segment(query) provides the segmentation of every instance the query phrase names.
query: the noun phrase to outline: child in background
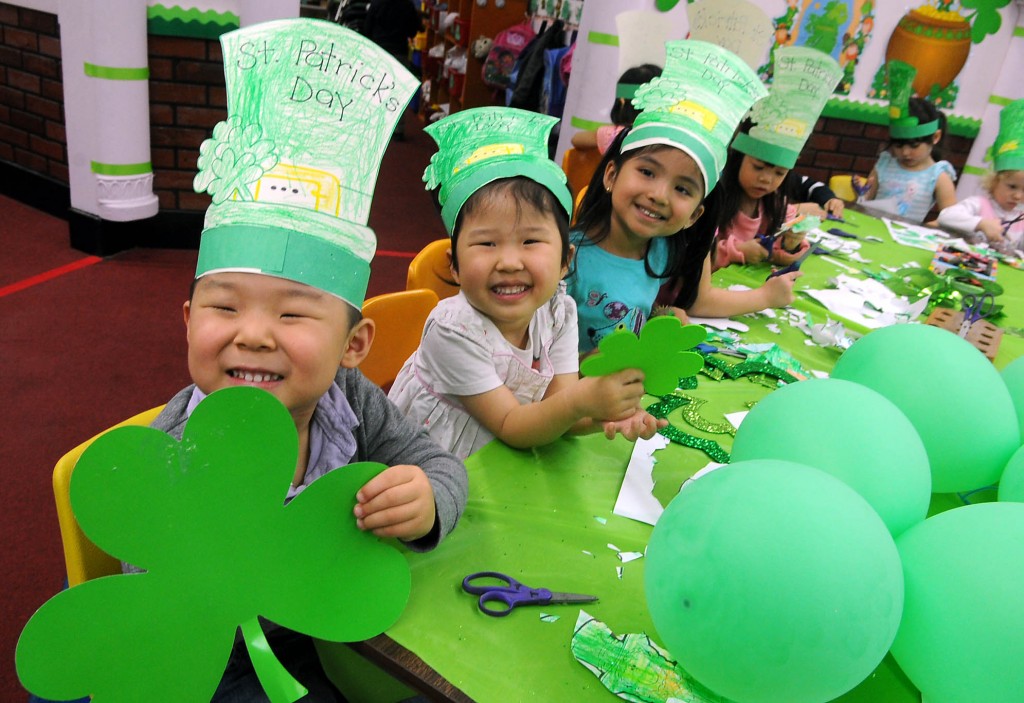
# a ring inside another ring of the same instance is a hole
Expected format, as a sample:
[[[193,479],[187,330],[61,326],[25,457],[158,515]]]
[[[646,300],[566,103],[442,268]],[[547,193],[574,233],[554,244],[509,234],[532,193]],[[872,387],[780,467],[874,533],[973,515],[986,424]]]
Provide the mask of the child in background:
[[[931,103],[923,99],[909,97],[910,86],[917,70],[901,61],[889,61],[890,114],[896,116],[890,120],[889,130],[890,138],[886,151],[882,153],[867,180],[865,204],[870,206],[872,201],[891,201],[882,207],[913,223],[922,223],[935,204],[940,211],[956,203],[955,186],[955,171],[948,161],[935,159],[941,157],[938,148],[944,134],[946,125],[945,115]]]
[[[581,130],[572,135],[572,146],[578,149],[598,149],[600,154],[604,155],[617,135],[627,126],[632,125],[638,113],[632,102],[638,88],[661,74],[662,68],[653,64],[645,64],[625,70],[620,77],[616,86],[616,98],[610,111],[611,125],[603,125],[595,131]]]
[[[1023,255],[1024,249],[1024,98],[1004,107],[1000,114],[1000,129],[992,149],[994,170],[986,175],[982,185],[987,194],[973,196],[940,211],[938,221],[941,226],[960,232],[971,241],[986,241],[994,248],[1007,254]]]
[[[643,373],[629,369],[605,377],[578,378],[576,306],[561,284],[572,255],[568,234],[571,200],[562,170],[547,157],[547,137],[557,118],[510,108],[479,108],[461,111],[426,128],[440,146],[425,174],[429,189],[438,187],[442,218],[451,236],[451,269],[460,294],[441,301],[427,320],[419,348],[401,369],[388,396],[415,423],[426,427],[433,439],[463,458],[496,437],[513,447],[528,448],[549,443],[564,434],[603,430],[612,439],[617,431],[629,439],[650,438],[664,422],[642,411]]]
[[[808,47],[785,47],[776,52],[774,80],[768,97],[754,106],[750,120],[745,120],[734,140],[722,176],[723,190],[718,218],[712,270],[734,263],[754,264],[767,260],[784,267],[797,260],[810,244],[801,238],[794,242],[784,236],[774,237],[784,223],[797,216],[799,210],[793,201],[810,193],[798,193],[798,187],[810,183],[809,179],[800,179],[792,170],[825,104],[843,73],[833,57]],[[819,188],[818,194],[833,196],[823,204],[842,213],[842,203],[830,191],[826,193]]]
[[[354,33],[335,24],[297,18],[248,27],[222,36],[226,80],[231,98],[228,120],[218,124],[213,137],[203,144],[194,186],[213,195],[201,240],[194,289],[182,308],[187,331],[189,372],[194,382],[174,396],[151,425],[180,440],[190,413],[207,395],[225,387],[254,386],[270,392],[290,411],[298,434],[298,457],[286,502],[324,475],[354,462],[375,461],[388,466],[358,491],[352,519],[362,531],[399,539],[416,552],[433,549],[454,527],[468,500],[465,466],[410,423],[357,368],[373,344],[374,324],[360,315],[376,240],[366,223],[372,191],[383,150],[401,109],[385,113],[366,90],[351,92],[344,123],[317,104],[288,101],[294,76],[241,60],[248,45],[298,46],[308,39],[362,59],[393,76],[392,100],[403,109],[419,82],[388,54]],[[322,669],[311,637],[267,623],[265,635],[279,661],[310,691],[303,701],[334,701],[342,699]],[[321,206],[320,200],[255,198],[261,173],[266,192],[294,173],[317,174],[352,196],[340,213]],[[237,639],[213,700],[267,700],[241,638]],[[245,110],[254,115],[291,115],[289,120],[268,119],[263,124],[243,123]],[[221,148],[230,142],[240,150],[230,162],[220,159]],[[261,141],[246,140],[254,131]]]
[[[710,286],[709,251],[716,217],[704,209],[713,209],[715,189],[734,129],[750,105],[767,91],[741,59],[721,47],[694,40],[668,42],[665,72],[638,90],[636,104],[642,111],[631,128],[623,130],[601,162],[581,205],[573,240],[577,256],[568,279],[569,291],[578,304],[580,323],[580,354],[590,353],[606,335],[621,327],[638,332],[651,314],[661,285],[673,278],[681,282],[667,311],[686,321],[685,307],[692,305],[698,314],[727,316],[791,302],[794,273],[776,277],[757,290],[741,292],[715,291]],[[704,72],[710,64],[720,68],[713,76]]]

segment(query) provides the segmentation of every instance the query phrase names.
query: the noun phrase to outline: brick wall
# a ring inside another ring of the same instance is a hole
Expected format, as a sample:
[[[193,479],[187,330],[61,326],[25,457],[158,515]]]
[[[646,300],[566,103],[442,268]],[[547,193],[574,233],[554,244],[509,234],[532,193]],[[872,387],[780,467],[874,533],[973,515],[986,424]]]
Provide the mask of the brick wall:
[[[161,210],[204,211],[210,203],[209,195],[194,193],[191,183],[196,173],[200,143],[210,135],[215,125],[226,117],[226,97],[220,45],[218,40],[157,36],[149,36],[149,44],[151,140],[154,175],[154,192],[159,198]]]
[[[834,118],[820,118],[797,163],[796,170],[801,174],[825,182],[833,175],[857,174],[867,176],[877,160],[877,156],[888,142],[888,130],[886,126],[869,124]],[[942,158],[948,160],[960,175],[966,162],[974,140],[970,138],[946,135],[940,148]]]
[[[60,43],[58,23],[55,15],[0,3],[0,130],[0,159],[66,184],[68,177]]]

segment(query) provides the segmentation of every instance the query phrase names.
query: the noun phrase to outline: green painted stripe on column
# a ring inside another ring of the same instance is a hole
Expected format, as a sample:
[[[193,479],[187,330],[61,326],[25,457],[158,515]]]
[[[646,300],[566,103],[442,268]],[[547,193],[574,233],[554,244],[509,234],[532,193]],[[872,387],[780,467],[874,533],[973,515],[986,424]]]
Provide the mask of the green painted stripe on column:
[[[1013,31],[1012,36],[1019,37],[1024,37],[1024,26],[1016,26]]]
[[[99,175],[120,176],[140,175],[152,172],[151,162],[147,162],[132,164],[110,164],[93,161],[91,161],[91,171]]]
[[[607,125],[607,123],[588,120],[574,116],[570,120],[571,126],[581,130],[595,131],[599,128]]]
[[[977,176],[984,176],[988,173],[988,169],[978,167],[969,165],[965,165],[962,171],[963,174],[967,174]]]
[[[588,34],[588,41],[589,43],[613,46],[619,46],[619,37],[616,35],[605,33],[590,31]]]
[[[1014,99],[1006,97],[993,94],[989,96],[988,102],[995,105],[1005,106],[1009,104],[1014,101]]]
[[[131,68],[103,66],[85,62],[84,66],[85,74],[89,76],[109,80],[148,80],[149,76],[149,67]]]

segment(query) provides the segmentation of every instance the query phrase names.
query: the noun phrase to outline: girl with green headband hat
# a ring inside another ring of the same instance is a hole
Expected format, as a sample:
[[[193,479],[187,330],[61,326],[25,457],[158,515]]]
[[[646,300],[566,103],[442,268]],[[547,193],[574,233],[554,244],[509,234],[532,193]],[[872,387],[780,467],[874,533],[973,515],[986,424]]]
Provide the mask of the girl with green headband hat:
[[[1024,98],[1005,106],[1000,113],[1000,129],[996,140],[992,147],[993,169],[983,180],[982,187],[985,193],[970,197],[940,212],[938,220],[941,226],[960,232],[971,241],[986,241],[993,247],[1007,254],[1024,255]]]
[[[890,90],[890,138],[886,150],[881,154],[866,183],[865,201],[877,200],[880,207],[886,201],[885,209],[913,223],[922,223],[935,204],[941,210],[956,203],[955,170],[949,162],[941,159],[936,149],[945,133],[946,116],[928,100],[909,96],[916,71],[914,67],[899,61],[890,61],[887,65]]]
[[[549,443],[564,434],[604,430],[609,439],[619,432],[629,439],[650,438],[665,423],[642,410],[643,372],[633,369],[602,377],[578,378],[576,306],[562,284],[573,250],[567,239],[571,201],[564,172],[547,156],[548,135],[557,118],[510,108],[480,108],[461,111],[426,128],[439,147],[424,175],[429,188],[437,191],[442,218],[451,237],[450,263],[453,280],[461,286],[459,294],[441,301],[426,321],[419,348],[401,369],[388,396],[413,423],[424,426],[434,441],[463,458],[496,437],[513,447],[528,448]]]

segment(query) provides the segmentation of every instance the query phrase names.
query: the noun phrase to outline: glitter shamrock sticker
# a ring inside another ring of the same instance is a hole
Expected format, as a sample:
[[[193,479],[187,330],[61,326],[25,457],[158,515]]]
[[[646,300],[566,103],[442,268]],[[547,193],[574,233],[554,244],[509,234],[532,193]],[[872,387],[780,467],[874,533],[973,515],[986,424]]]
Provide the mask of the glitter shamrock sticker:
[[[638,337],[628,330],[620,329],[600,340],[598,353],[584,360],[580,370],[583,376],[602,376],[633,367],[641,370],[645,373],[644,387],[647,393],[660,396],[670,393],[678,387],[679,379],[696,375],[704,365],[703,357],[696,352],[687,351],[706,339],[706,331],[699,325],[683,325],[676,317],[667,315],[653,318],[644,325]]]
[[[263,138],[263,129],[257,124],[243,125],[240,117],[232,115],[227,120],[219,122],[214,128],[212,137],[202,142],[198,161],[199,171],[195,177],[193,185],[196,192],[209,192],[215,204],[219,204],[236,195],[241,200],[254,200],[250,187],[279,162],[274,142]]]
[[[180,442],[155,428],[132,426],[114,429],[90,444],[74,471],[70,487],[72,507],[84,532],[103,550],[146,571],[91,580],[55,595],[35,613],[23,630],[16,651],[17,674],[28,689],[46,699],[67,700],[91,695],[95,703],[114,701],[209,700],[220,681],[239,627],[261,682],[272,702],[293,701],[307,693],[274,658],[256,616],[316,638],[341,642],[361,640],[380,634],[397,620],[406,605],[411,583],[407,562],[396,548],[357,528],[352,512],[359,487],[385,467],[371,463],[354,464],[326,473],[285,505],[285,499],[296,465],[298,441],[294,423],[284,406],[264,390],[240,387],[217,391],[201,402],[191,414]]]

